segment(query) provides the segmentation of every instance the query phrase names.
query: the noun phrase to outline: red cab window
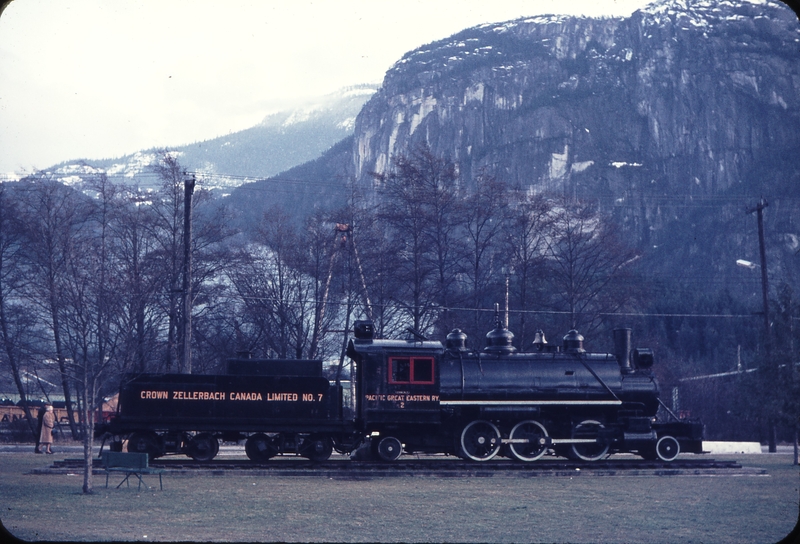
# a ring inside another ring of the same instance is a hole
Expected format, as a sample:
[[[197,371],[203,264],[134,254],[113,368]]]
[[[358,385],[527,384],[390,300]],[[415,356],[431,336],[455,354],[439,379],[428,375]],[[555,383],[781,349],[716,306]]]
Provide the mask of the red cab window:
[[[433,358],[425,357],[389,357],[389,384],[434,384],[434,362]]]

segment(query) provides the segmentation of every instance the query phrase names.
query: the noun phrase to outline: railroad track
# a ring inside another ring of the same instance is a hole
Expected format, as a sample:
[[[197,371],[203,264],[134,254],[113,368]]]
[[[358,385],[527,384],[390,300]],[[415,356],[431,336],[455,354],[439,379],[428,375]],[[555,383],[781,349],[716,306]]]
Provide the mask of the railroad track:
[[[735,460],[697,459],[678,459],[669,463],[636,459],[609,459],[592,462],[580,462],[561,459],[545,460],[528,463],[501,460],[478,463],[449,458],[418,459],[414,458],[402,459],[393,463],[350,461],[345,458],[316,463],[300,458],[288,458],[272,459],[266,463],[256,463],[243,459],[219,459],[208,462],[198,462],[184,458],[164,458],[153,461],[150,466],[165,469],[170,473],[205,475],[247,474],[269,476],[308,476],[350,479],[360,479],[408,477],[514,477],[521,478],[554,476],[558,477],[593,476],[717,476],[762,475],[767,473],[764,469],[744,468]],[[50,467],[33,472],[42,473],[60,473],[81,471],[83,464],[82,459],[64,459],[53,463]],[[104,473],[98,462],[96,473]]]

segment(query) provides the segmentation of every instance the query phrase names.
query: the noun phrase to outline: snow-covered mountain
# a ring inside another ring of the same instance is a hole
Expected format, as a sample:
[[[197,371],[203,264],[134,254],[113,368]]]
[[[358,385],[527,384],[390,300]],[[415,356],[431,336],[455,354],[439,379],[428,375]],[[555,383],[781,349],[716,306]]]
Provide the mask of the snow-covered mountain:
[[[213,139],[169,148],[186,170],[196,173],[201,186],[207,189],[218,189],[224,193],[241,184],[269,177],[317,158],[335,144],[353,133],[356,117],[363,105],[378,90],[376,85],[358,85],[345,88],[333,93],[299,103],[295,107],[268,115],[257,126]],[[159,185],[159,181],[151,171],[151,166],[157,162],[162,149],[149,149],[114,159],[66,161],[45,170],[66,184],[76,184],[87,178],[104,172],[112,181],[134,185],[147,189]]]

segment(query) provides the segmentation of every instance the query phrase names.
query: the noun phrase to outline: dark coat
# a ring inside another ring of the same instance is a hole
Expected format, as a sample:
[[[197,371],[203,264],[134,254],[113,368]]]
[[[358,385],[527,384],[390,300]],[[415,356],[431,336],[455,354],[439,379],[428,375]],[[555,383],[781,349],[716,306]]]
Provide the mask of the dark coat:
[[[38,453],[40,443],[42,426],[43,418],[46,411],[44,407],[40,407],[38,411],[37,418],[36,441],[36,447],[35,449]]]

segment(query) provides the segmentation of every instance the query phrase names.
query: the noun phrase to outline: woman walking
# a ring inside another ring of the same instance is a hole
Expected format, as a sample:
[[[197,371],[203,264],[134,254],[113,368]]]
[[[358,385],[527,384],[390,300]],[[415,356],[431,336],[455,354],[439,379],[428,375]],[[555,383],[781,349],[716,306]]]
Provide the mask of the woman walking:
[[[45,407],[45,413],[42,420],[42,425],[40,437],[40,445],[44,447],[46,454],[54,454],[51,450],[51,445],[53,441],[53,437],[52,433],[56,423],[55,416],[52,405],[48,404]]]

